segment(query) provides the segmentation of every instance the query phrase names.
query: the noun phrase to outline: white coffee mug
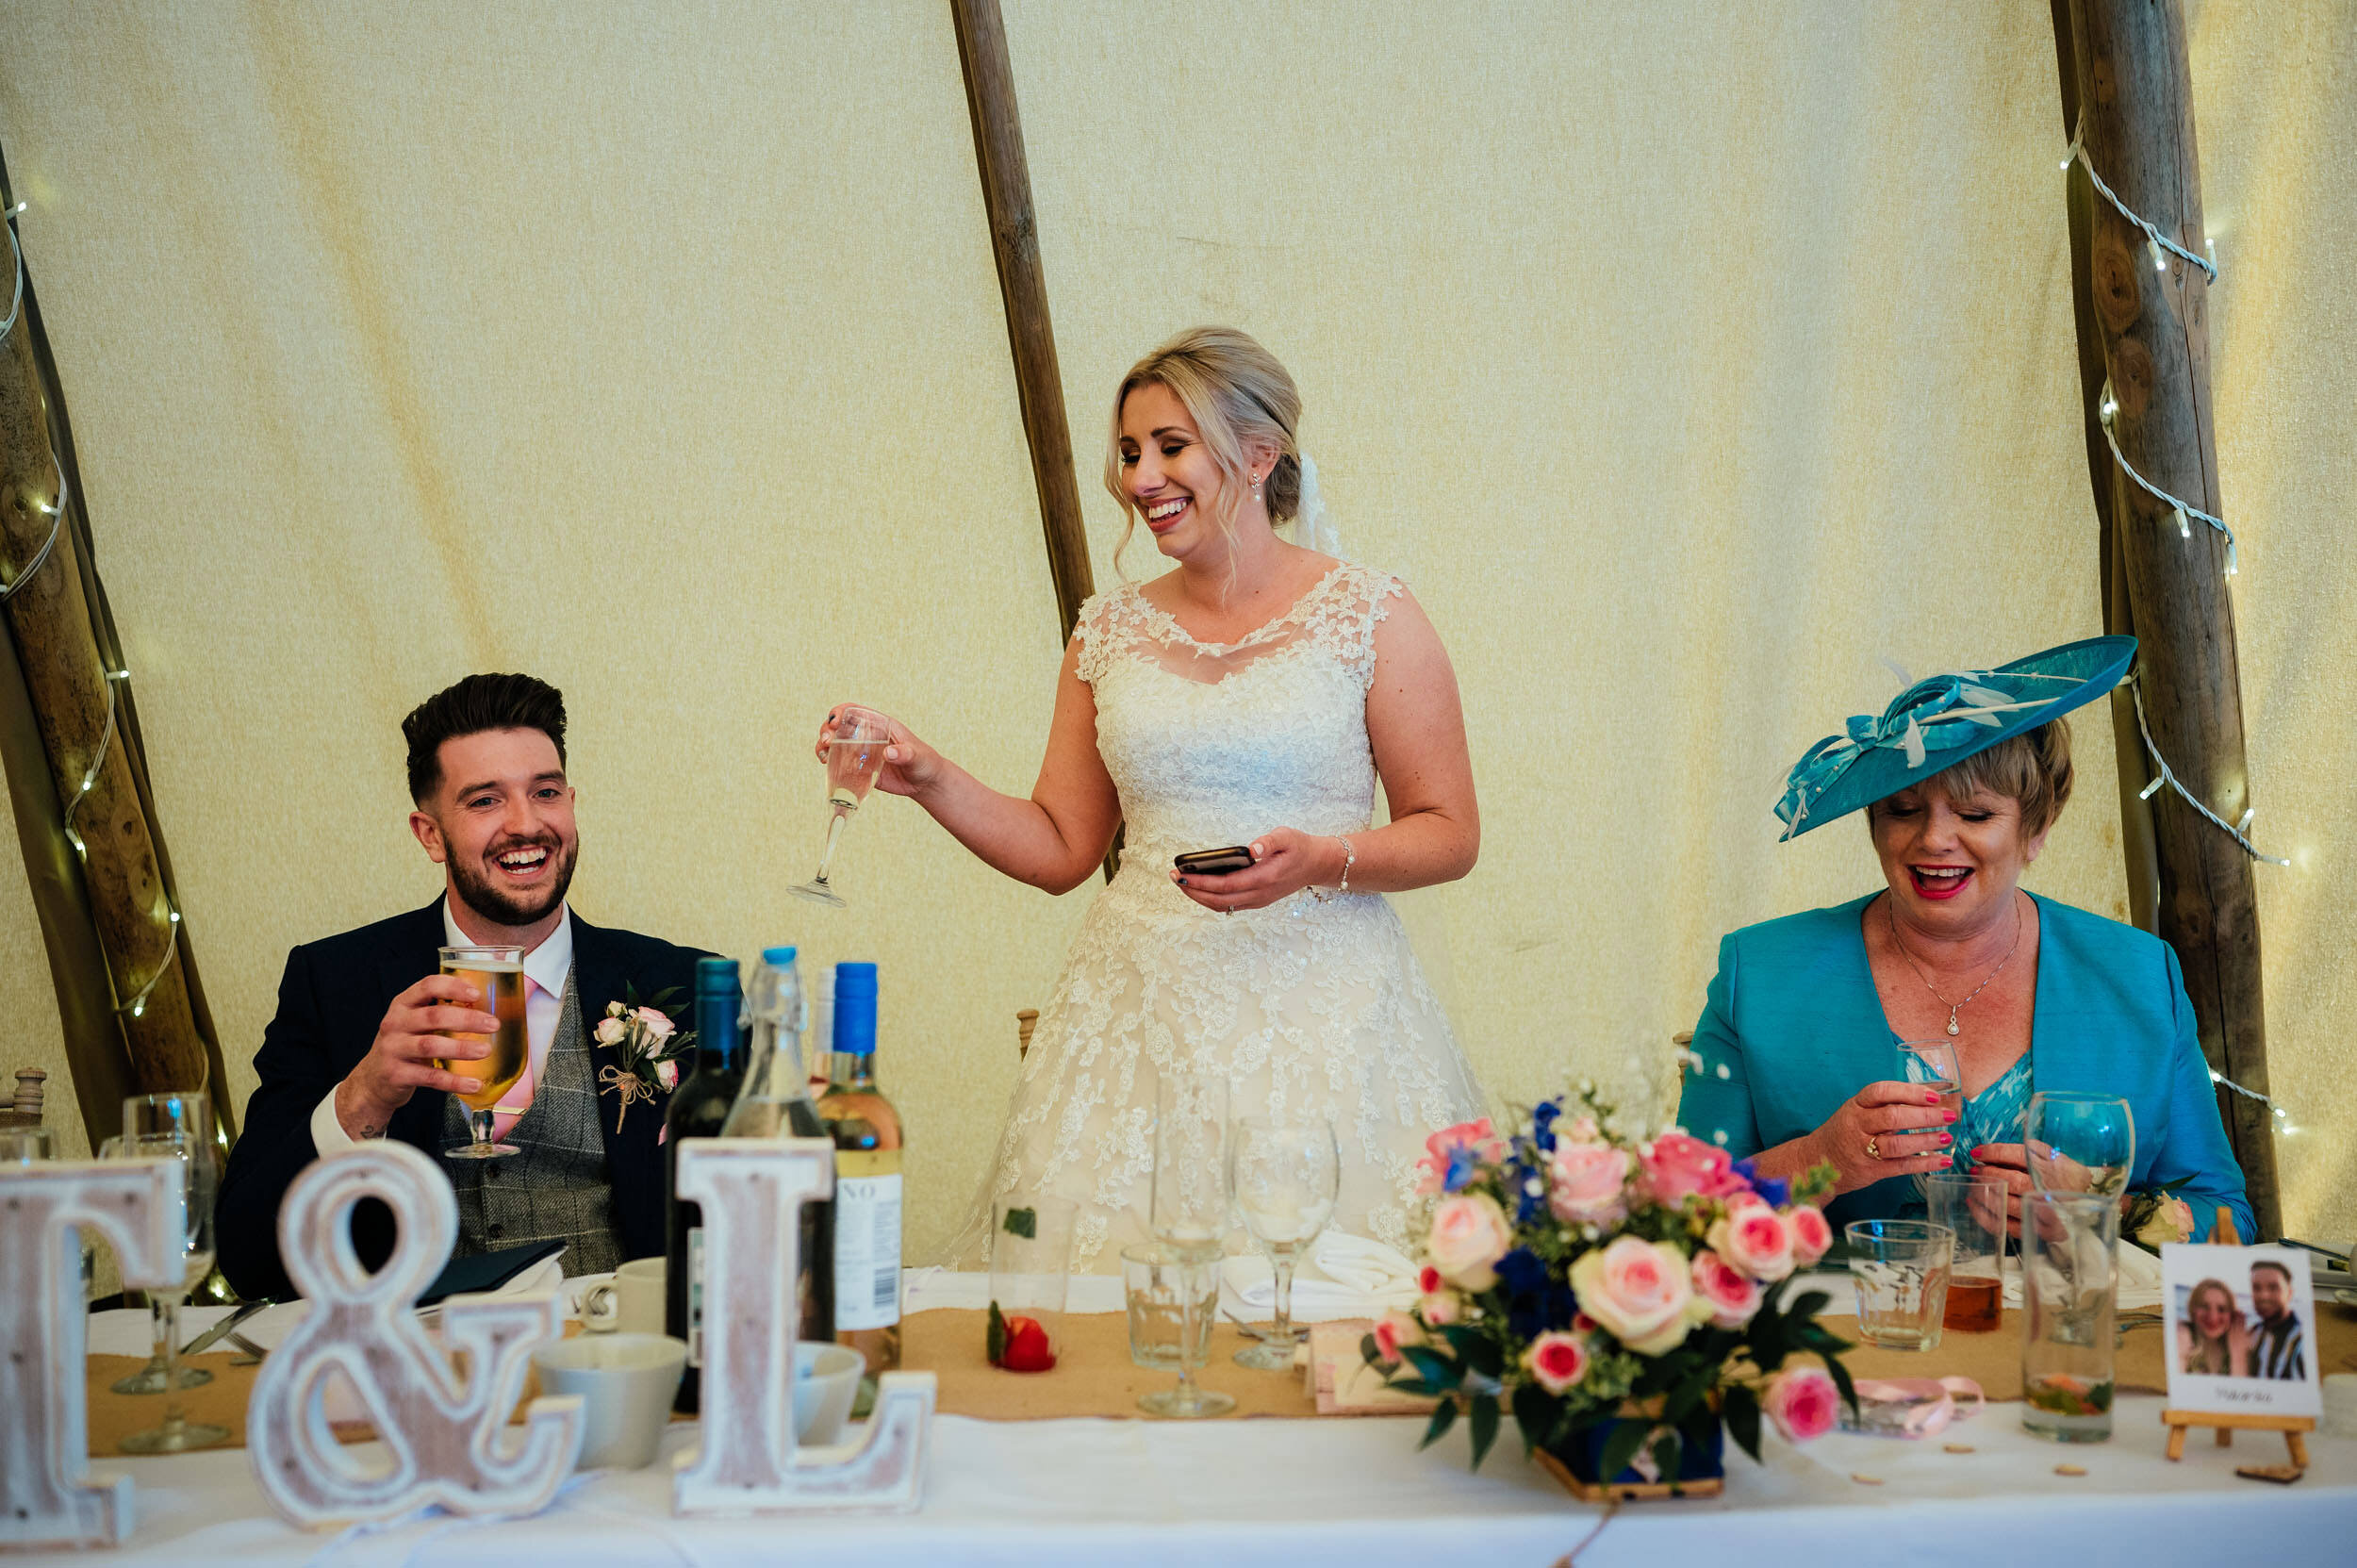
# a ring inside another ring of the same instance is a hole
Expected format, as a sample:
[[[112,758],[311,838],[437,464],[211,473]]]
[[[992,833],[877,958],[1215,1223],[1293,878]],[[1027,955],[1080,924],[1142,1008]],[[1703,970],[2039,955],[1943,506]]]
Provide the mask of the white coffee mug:
[[[795,1348],[794,1413],[797,1443],[803,1446],[832,1446],[843,1442],[843,1428],[852,1410],[865,1364],[863,1355],[849,1347],[828,1342],[797,1342]]]
[[[685,1366],[687,1348],[684,1342],[656,1334],[627,1332],[581,1335],[535,1349],[532,1360],[544,1394],[580,1395],[584,1409],[584,1438],[578,1467],[637,1469],[654,1459]]]
[[[581,1295],[579,1314],[591,1332],[618,1331],[622,1333],[662,1335],[666,1327],[666,1261],[658,1257],[624,1262],[610,1279],[591,1286]]]

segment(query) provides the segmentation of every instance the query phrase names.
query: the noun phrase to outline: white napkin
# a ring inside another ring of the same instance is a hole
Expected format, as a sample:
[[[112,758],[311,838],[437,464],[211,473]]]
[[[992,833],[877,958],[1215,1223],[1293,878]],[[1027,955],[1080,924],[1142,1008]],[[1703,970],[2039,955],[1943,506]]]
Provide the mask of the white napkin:
[[[1371,1239],[1329,1230],[1312,1244],[1305,1270],[1296,1273],[1292,1292],[1293,1314],[1304,1320],[1372,1315],[1389,1308],[1406,1308],[1417,1298],[1415,1266],[1393,1248]],[[1244,1307],[1273,1312],[1275,1299],[1274,1273],[1266,1257],[1256,1253],[1226,1259],[1223,1268],[1227,1287]]]

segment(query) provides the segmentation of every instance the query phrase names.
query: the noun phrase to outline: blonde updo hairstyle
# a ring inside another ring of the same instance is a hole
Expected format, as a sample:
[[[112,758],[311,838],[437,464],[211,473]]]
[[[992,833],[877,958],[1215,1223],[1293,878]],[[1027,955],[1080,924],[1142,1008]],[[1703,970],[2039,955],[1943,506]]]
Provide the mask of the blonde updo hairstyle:
[[[1142,386],[1162,385],[1183,405],[1224,478],[1212,510],[1213,520],[1233,546],[1236,519],[1250,487],[1249,451],[1256,446],[1274,448],[1279,454],[1261,489],[1271,524],[1293,520],[1300,505],[1301,470],[1295,436],[1302,405],[1297,387],[1280,363],[1250,335],[1229,327],[1202,326],[1183,331],[1141,358],[1122,379],[1113,403],[1104,472],[1104,485],[1125,513],[1125,527],[1115,553],[1116,569],[1137,525],[1138,510],[1123,481],[1121,415],[1129,394]]]

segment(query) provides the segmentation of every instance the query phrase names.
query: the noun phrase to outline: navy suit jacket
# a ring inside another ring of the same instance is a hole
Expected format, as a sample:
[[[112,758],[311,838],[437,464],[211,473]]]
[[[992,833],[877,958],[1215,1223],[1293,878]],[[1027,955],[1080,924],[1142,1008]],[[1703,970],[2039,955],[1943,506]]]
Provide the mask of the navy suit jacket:
[[[250,1101],[218,1196],[216,1230],[219,1265],[240,1296],[286,1298],[294,1293],[279,1258],[276,1219],[288,1186],[317,1156],[308,1125],[318,1103],[368,1054],[388,1005],[403,990],[438,970],[438,949],[446,940],[441,899],[423,908],[292,949],[288,960],[277,1008],[255,1060],[260,1081]],[[641,1003],[669,987],[680,990],[672,1011],[692,995],[698,951],[635,933],[594,926],[573,914],[573,975],[595,1076],[620,1058],[594,1037],[595,1023],[628,986]],[[619,1250],[625,1259],[660,1255],[665,1246],[664,1163],[658,1142],[663,1106],[644,1107],[618,1130],[618,1097],[599,1094]],[[386,1132],[440,1160],[448,1095],[421,1089],[393,1114]],[[354,1214],[354,1239],[363,1263],[375,1269],[390,1252],[390,1213],[371,1199]]]

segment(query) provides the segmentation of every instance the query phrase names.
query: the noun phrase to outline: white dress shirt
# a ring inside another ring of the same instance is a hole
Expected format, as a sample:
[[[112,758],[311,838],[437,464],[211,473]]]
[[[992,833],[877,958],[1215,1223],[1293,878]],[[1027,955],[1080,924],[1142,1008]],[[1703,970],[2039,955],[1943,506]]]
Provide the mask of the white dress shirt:
[[[569,906],[547,938],[525,953],[522,966],[526,979],[526,1020],[529,1049],[528,1073],[498,1108],[500,1136],[529,1105],[532,1088],[539,1081],[561,1012],[562,999],[572,965],[574,945]],[[314,1110],[309,1125],[317,1153],[323,1155],[354,1146],[356,1142],[342,1127],[335,1107],[333,1088]],[[443,901],[443,920],[447,944],[453,947],[479,945],[461,930],[452,914],[447,894]]]

